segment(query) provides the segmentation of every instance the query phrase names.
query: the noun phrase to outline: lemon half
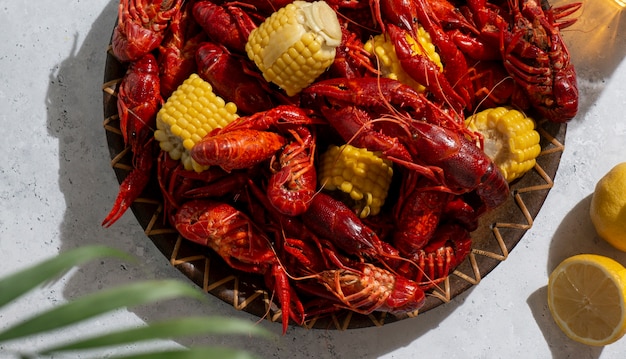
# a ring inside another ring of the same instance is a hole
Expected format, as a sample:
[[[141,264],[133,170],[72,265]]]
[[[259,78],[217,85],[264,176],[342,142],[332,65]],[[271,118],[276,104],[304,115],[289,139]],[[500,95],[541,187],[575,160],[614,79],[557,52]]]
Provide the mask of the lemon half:
[[[621,264],[610,258],[598,255],[588,254],[581,254],[569,258],[560,263],[549,277],[548,292],[548,301],[549,309],[555,321],[567,336],[576,341],[587,345],[602,346],[612,343],[621,338],[626,332],[626,269]]]

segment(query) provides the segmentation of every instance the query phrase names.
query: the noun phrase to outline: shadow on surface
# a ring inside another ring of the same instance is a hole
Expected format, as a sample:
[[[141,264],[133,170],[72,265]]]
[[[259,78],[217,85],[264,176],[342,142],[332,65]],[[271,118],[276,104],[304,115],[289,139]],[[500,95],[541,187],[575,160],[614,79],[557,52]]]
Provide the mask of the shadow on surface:
[[[138,257],[139,263],[123,263],[106,260],[83,266],[69,278],[64,294],[69,299],[129,281],[157,278],[187,278],[171,266],[145,235],[130,211],[108,230],[99,225],[110,209],[117,193],[118,185],[111,167],[102,121],[102,86],[106,53],[117,10],[116,1],[111,1],[96,20],[84,39],[51,74],[48,92],[48,131],[59,140],[59,186],[64,195],[67,207],[60,234],[62,245],[61,251],[87,244],[105,244],[121,249]],[[418,318],[405,320],[385,326],[344,331],[290,328],[286,336],[277,336],[274,342],[246,340],[242,346],[240,338],[206,337],[180,342],[185,345],[194,344],[216,344],[246,349],[265,357],[366,358],[375,358],[407,345],[429,332],[437,330],[438,324],[460,307],[472,290],[470,289],[455,298],[449,303],[422,314]],[[246,313],[234,310],[232,306],[208,295],[207,303],[184,300],[169,301],[152,306],[132,309],[143,320],[149,322],[173,316],[200,315],[225,315],[255,321],[259,319]],[[581,69],[582,90],[585,94],[584,108],[591,106],[604,86],[597,86],[609,77],[626,51],[626,42],[614,35],[615,46],[604,45],[603,50],[613,52],[598,71],[590,57],[578,56],[579,48],[572,52],[572,56]],[[575,208],[563,222],[553,241],[549,267],[584,242],[579,222],[587,219],[582,214],[588,205],[586,200]],[[547,339],[554,330],[547,321],[540,299],[545,293],[539,293],[529,298],[529,303]],[[280,333],[280,325],[263,320],[259,323],[276,333]],[[569,30],[589,35],[593,33],[590,27]],[[80,34],[76,34],[76,44]]]
[[[585,253],[603,255],[614,259],[621,263],[626,263],[626,253],[620,252],[599,237],[594,228],[589,215],[589,211],[592,195],[588,195],[571,209],[563,219],[555,232],[550,245],[547,267],[547,273],[551,273],[556,268],[560,262],[573,255]]]
[[[590,194],[573,207],[562,220],[553,237],[550,245],[546,272],[550,273],[565,259],[574,255],[588,253],[602,255],[612,258],[622,263],[626,263],[626,253],[619,252],[600,238],[595,231],[589,216],[589,210],[592,196]],[[555,323],[549,311],[547,303],[547,285],[536,290],[527,300],[529,306],[537,323],[541,330],[546,341],[552,352],[553,358],[557,359],[574,358],[587,358],[592,359],[600,357],[603,348],[584,345],[576,342],[568,338]]]
[[[552,353],[552,359],[595,359],[600,357],[603,347],[594,347],[578,343],[568,338],[560,329],[554,321],[548,309],[547,302],[547,286],[543,286],[531,294],[527,300],[527,303],[532,313],[537,324],[541,330],[546,341]]]

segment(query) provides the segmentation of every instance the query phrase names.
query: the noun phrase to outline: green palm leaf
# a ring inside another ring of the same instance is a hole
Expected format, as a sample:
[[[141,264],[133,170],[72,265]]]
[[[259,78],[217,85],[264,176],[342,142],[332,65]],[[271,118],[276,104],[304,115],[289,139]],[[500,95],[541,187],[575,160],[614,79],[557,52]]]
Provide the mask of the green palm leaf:
[[[134,260],[131,256],[125,253],[109,247],[101,246],[86,246],[62,253],[55,257],[23,270],[19,271],[0,280],[0,308],[7,304],[13,300],[43,283],[59,276],[75,266],[97,258],[108,257],[117,257],[126,260]]]
[[[227,348],[211,347],[195,347],[188,349],[172,350],[157,352],[134,354],[111,358],[114,359],[252,359],[257,358],[246,352]]]
[[[249,322],[225,317],[192,317],[188,318],[180,318],[149,324],[148,326],[118,331],[113,333],[101,335],[91,338],[79,340],[74,342],[50,348],[42,352],[45,354],[62,351],[91,349],[109,346],[119,345],[157,339],[170,339],[174,338],[194,335],[217,334],[237,334],[248,335],[269,336],[269,332]]]
[[[176,280],[153,280],[133,283],[87,295],[38,314],[0,332],[0,343],[36,334],[44,333],[71,325],[116,309],[128,307],[181,297],[196,298],[200,300],[206,299],[203,292],[192,286]],[[42,353],[47,356],[57,352],[85,350],[158,339],[169,339],[200,334],[237,334],[269,336],[268,332],[252,323],[230,318],[216,317],[194,317],[168,320],[133,329],[122,329],[95,337],[75,340],[69,343],[54,345]],[[0,279],[0,309],[8,303],[47,281],[53,280],[73,267],[97,258],[108,257],[116,257],[126,260],[134,260],[132,256],[120,251],[104,246],[87,246],[68,251],[48,260]],[[234,359],[243,359],[254,358],[248,352],[224,348],[204,346],[146,353],[126,354],[115,359],[158,359],[162,358],[173,359],[217,358]],[[21,358],[39,358],[40,353],[17,353]]]
[[[0,333],[0,342],[61,328],[119,308],[128,307],[156,301],[186,296],[204,299],[202,293],[188,285],[175,280],[156,280],[135,283],[118,287],[82,297],[37,315]]]

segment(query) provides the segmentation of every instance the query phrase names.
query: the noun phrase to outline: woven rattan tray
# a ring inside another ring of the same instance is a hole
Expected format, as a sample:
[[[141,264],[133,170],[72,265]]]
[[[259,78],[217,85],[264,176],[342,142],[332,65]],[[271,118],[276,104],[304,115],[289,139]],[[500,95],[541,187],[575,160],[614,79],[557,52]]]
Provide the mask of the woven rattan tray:
[[[538,124],[541,140],[542,151],[538,158],[535,168],[511,186],[511,195],[507,202],[489,215],[483,216],[479,228],[472,233],[473,243],[471,254],[440,287],[428,294],[426,303],[418,312],[422,313],[447,302],[477,283],[502,261],[506,260],[509,254],[525,233],[533,224],[533,220],[538,213],[552,185],[561,157],[567,125],[544,122]],[[132,204],[131,208],[139,223],[144,229],[146,235],[172,264],[205,291],[232,305],[236,309],[275,321],[281,321],[281,310],[271,299],[272,295],[264,289],[262,277],[234,271],[208,249],[185,240],[171,227],[164,225],[161,194],[154,178],[139,198]],[[116,93],[118,84],[127,69],[108,50],[107,55],[103,89],[104,127],[111,157],[111,164],[120,183],[125,178],[131,169],[130,163],[131,153],[124,145],[120,130],[116,104]],[[357,314],[346,310],[329,316],[313,318],[305,323],[306,328],[346,329],[375,326],[417,316],[417,312],[401,317],[377,313],[366,315]]]

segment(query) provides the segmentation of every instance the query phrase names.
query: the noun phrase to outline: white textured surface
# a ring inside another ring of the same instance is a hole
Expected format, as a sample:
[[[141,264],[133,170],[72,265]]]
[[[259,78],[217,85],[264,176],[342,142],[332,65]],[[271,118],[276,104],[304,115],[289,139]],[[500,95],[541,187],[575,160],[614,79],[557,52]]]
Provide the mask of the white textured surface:
[[[88,243],[108,244],[136,255],[142,261],[132,264],[109,260],[88,264],[9,306],[10,311],[0,311],[0,328],[57,303],[103,288],[132,280],[173,277],[187,280],[149,243],[130,212],[108,230],[99,226],[117,194],[117,183],[108,161],[109,155],[102,125],[102,83],[105,53],[116,15],[115,0],[43,0],[23,2],[3,1],[0,5],[0,123],[0,151],[5,158],[0,164],[0,276],[68,249]],[[597,237],[588,218],[589,200],[596,181],[615,164],[626,160],[626,62],[621,61],[626,53],[624,19],[610,18],[608,30],[599,30],[612,13],[597,15],[587,8],[578,24],[565,33],[580,77],[581,112],[568,126],[565,150],[553,188],[535,222],[511,255],[478,285],[443,306],[412,319],[380,327],[339,332],[290,328],[287,334],[270,341],[246,340],[242,346],[264,358],[406,358],[410,357],[447,358],[618,358],[626,351],[626,339],[604,348],[585,347],[566,338],[552,321],[546,305],[547,274],[566,256],[586,252],[608,255],[626,264],[626,255],[615,251]],[[116,312],[60,334],[69,337],[81,331],[98,332],[123,325],[136,325],[172,315],[191,314],[224,314],[253,321],[257,319],[211,297],[206,305],[180,300],[149,307]],[[240,338],[209,337],[175,343],[164,342],[157,345],[215,344],[238,346]],[[262,321],[259,325],[279,334],[280,325]],[[37,346],[51,338],[44,337],[31,340]]]

